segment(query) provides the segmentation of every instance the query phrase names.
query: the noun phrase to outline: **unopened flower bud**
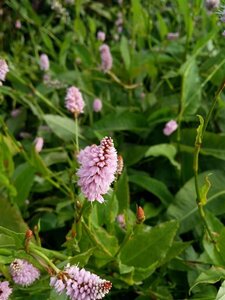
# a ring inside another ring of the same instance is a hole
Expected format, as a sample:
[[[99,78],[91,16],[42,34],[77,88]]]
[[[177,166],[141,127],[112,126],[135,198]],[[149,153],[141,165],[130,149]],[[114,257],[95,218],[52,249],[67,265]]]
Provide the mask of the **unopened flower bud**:
[[[118,155],[117,158],[117,172],[115,172],[119,175],[121,175],[124,167],[124,163],[123,158],[121,155]]]
[[[143,223],[145,219],[145,216],[144,211],[142,207],[137,205],[136,212],[136,223],[139,224]]]
[[[36,152],[39,152],[37,153],[41,152],[42,149],[44,144],[44,139],[41,137],[37,137],[34,142],[35,144],[35,148]]]

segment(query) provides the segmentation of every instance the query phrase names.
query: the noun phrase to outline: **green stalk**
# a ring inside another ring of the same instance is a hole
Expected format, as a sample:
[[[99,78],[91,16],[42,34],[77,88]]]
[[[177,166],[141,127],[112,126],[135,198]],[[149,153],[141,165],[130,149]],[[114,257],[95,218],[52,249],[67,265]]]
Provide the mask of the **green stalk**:
[[[202,130],[200,127],[196,138],[194,154],[193,167],[194,172],[195,184],[196,196],[197,196],[196,200],[199,212],[199,214],[211,241],[215,244],[216,244],[216,242],[210,229],[206,220],[203,205],[201,200],[201,196],[200,191],[198,179],[199,158],[199,154],[201,149],[203,139],[207,126],[212,115],[212,113],[217,103],[219,97],[222,91],[225,86],[225,81],[224,81],[221,86],[216,93],[213,101],[205,120],[204,124],[202,124]],[[201,123],[200,126],[201,128]]]
[[[47,264],[49,266],[56,272],[56,274],[60,272],[60,271],[52,262],[44,253],[37,249],[34,245],[30,244],[29,245],[29,253],[32,255],[37,256],[43,259]]]

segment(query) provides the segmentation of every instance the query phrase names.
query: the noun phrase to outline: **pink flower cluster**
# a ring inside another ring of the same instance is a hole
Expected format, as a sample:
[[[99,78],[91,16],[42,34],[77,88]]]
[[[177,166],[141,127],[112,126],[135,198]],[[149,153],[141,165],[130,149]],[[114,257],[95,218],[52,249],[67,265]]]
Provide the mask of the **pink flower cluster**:
[[[49,69],[49,65],[50,65],[48,56],[45,54],[41,54],[40,59],[40,66],[41,70],[46,71],[50,70]]]
[[[117,153],[114,147],[113,140],[109,137],[104,137],[98,147],[97,145],[87,146],[85,149],[81,150],[77,157],[80,164],[81,165],[77,173],[78,177],[79,177],[78,184],[81,188],[82,192],[89,201],[97,200],[98,202],[103,203],[104,201],[102,195],[106,194],[115,178],[115,174],[117,170]]]
[[[76,86],[71,86],[73,87],[68,88],[66,97],[65,98],[65,105],[67,109],[67,110],[76,115],[80,115],[78,114],[85,112],[83,111],[85,104],[82,95],[78,88],[74,87]]]
[[[105,72],[109,71],[112,67],[113,60],[112,57],[109,46],[105,44],[104,43],[101,47],[100,45],[99,51],[100,49],[101,61],[101,69]]]
[[[178,125],[176,121],[174,120],[170,120],[172,121],[167,122],[163,130],[164,135],[168,136],[172,134],[178,127]]]
[[[12,293],[12,289],[9,286],[9,282],[7,281],[2,281],[4,282],[0,282],[0,300],[7,300],[11,294]]]
[[[102,109],[102,101],[100,99],[96,98],[93,103],[93,108],[94,112],[100,112]]]
[[[26,286],[27,286],[31,285],[34,281],[40,277],[40,273],[38,269],[31,264],[29,263],[25,260],[19,259],[15,259],[10,265],[10,273],[14,282],[19,285]]]
[[[5,60],[4,59],[0,59],[0,86],[1,86],[3,81],[5,81],[6,74],[9,72],[9,69],[7,64]]]
[[[214,8],[218,8],[220,5],[220,0],[206,0],[205,3],[205,5],[207,9],[208,10],[210,11],[216,9]]]
[[[101,278],[95,274],[89,272],[84,269],[80,269],[76,266],[67,265],[63,272],[54,277],[51,277],[50,282],[50,286],[54,287],[56,291],[60,294],[65,291],[67,296],[72,300],[90,300],[101,299],[108,293],[112,286],[111,282],[105,280]]]
[[[102,31],[98,31],[97,34],[97,38],[98,40],[103,42],[104,41],[105,41],[106,36],[104,32]]]

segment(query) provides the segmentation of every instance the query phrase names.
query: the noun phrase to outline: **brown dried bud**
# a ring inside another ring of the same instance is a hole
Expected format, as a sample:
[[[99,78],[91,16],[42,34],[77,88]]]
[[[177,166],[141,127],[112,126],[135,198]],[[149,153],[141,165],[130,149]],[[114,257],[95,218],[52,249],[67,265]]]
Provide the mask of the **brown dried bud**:
[[[136,223],[139,224],[143,223],[145,219],[145,216],[144,211],[142,207],[137,205],[136,208]]]
[[[122,172],[124,167],[123,157],[120,155],[118,155],[117,158],[117,172],[116,170],[117,175],[121,175]]]
[[[25,235],[26,239],[31,239],[33,235],[33,234],[32,230],[29,229],[27,230]]]

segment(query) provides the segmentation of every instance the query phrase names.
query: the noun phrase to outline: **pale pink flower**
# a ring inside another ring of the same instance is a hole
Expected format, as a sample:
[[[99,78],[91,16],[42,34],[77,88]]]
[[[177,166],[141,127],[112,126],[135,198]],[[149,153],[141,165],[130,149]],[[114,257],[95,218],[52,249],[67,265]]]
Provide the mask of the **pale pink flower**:
[[[83,268],[81,269],[76,266],[71,266],[68,264],[61,273],[54,277],[51,277],[50,282],[50,286],[54,287],[56,291],[60,294],[65,291],[67,296],[72,300],[93,300],[102,299],[108,293],[112,286],[111,282],[100,278],[98,275],[91,273]]]
[[[0,59],[0,86],[1,86],[3,81],[5,81],[6,74],[9,72],[9,69],[7,64],[5,60],[4,59]]]
[[[146,96],[146,95],[143,91],[140,95],[140,98],[143,100]]]
[[[113,141],[110,137],[105,137],[101,142],[99,146],[96,145],[88,146],[85,149],[81,150],[77,157],[80,164],[81,165],[77,173],[78,177],[79,177],[78,184],[81,188],[82,192],[89,201],[93,201],[97,200],[98,202],[103,203],[104,201],[102,195],[106,194],[115,178],[115,174],[117,170],[117,155],[116,150],[114,147]]]
[[[119,214],[116,219],[117,221],[117,222],[121,228],[125,228],[125,219],[124,214]]]
[[[225,37],[225,29],[222,33],[222,36]]]
[[[8,300],[8,299],[12,292],[12,290],[9,286],[9,282],[7,281],[2,281],[4,282],[0,282],[0,300]]]
[[[123,0],[117,0],[118,4],[121,5],[123,4]]]
[[[102,109],[102,101],[100,99],[96,98],[93,103],[93,110],[96,112],[100,112]]]
[[[18,29],[20,29],[22,27],[21,22],[20,20],[16,20],[15,24],[15,28]]]
[[[67,110],[76,115],[80,115],[78,114],[85,112],[83,111],[85,104],[82,95],[78,88],[74,87],[76,86],[71,86],[73,87],[68,88],[66,97],[65,98],[65,105],[67,109]]]
[[[178,125],[176,121],[174,120],[170,120],[172,121],[167,122],[163,130],[164,135],[168,136],[172,134],[178,127]]]
[[[35,267],[31,264],[25,260],[19,259],[15,259],[10,265],[10,273],[14,282],[19,285],[25,286],[29,286],[30,285],[36,280],[40,277],[40,271]]]
[[[167,34],[167,39],[170,40],[175,40],[179,38],[179,32],[171,32]]]
[[[99,51],[100,49],[101,59],[101,69],[105,72],[109,71],[112,67],[113,60],[112,57],[109,46],[105,44],[104,43],[101,47],[100,45]]]
[[[220,5],[220,0],[206,0],[205,3],[205,5],[207,9],[208,10],[210,11],[215,9],[219,7]]]
[[[97,35],[97,39],[100,41],[105,41],[106,36],[104,32],[100,31],[98,31]]]
[[[48,56],[45,54],[41,54],[40,57],[40,66],[41,70],[46,71],[50,70],[49,69],[49,65],[50,65]]]
[[[41,137],[37,137],[34,142],[35,146],[36,153],[37,151],[38,153],[41,152],[42,149],[44,144],[44,139]]]
[[[22,112],[20,108],[16,108],[18,109],[13,109],[10,114],[12,114],[10,115],[14,118],[18,117],[21,113]]]

